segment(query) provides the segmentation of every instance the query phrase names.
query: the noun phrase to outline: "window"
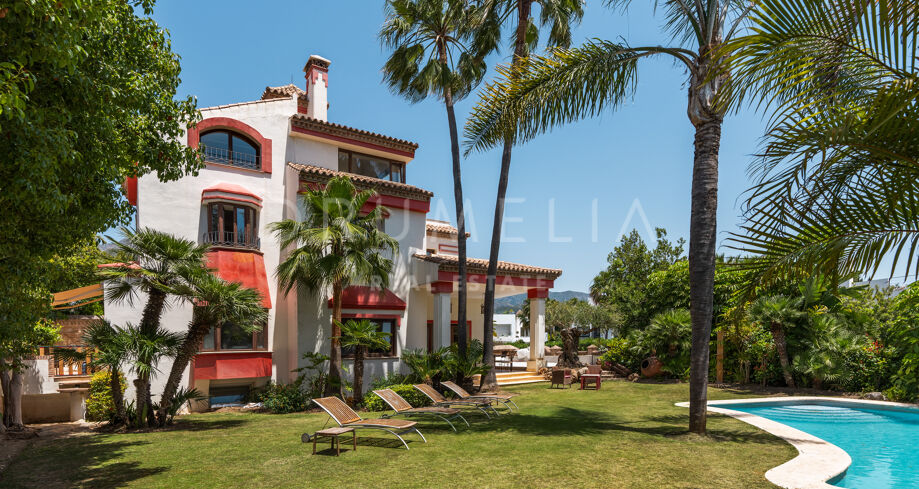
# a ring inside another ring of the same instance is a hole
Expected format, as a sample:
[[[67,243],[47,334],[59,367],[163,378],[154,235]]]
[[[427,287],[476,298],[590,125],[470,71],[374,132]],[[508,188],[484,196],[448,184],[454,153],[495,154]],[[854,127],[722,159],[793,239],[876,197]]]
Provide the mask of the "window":
[[[405,163],[378,157],[353,152],[345,150],[339,150],[339,171],[347,172],[379,179],[392,181],[401,183],[405,183]]]
[[[242,135],[224,130],[215,130],[200,135],[200,141],[205,157],[205,161],[257,170],[261,170],[260,159],[260,153],[258,145]]]
[[[396,319],[367,319],[371,322],[377,325],[377,330],[382,332],[389,333],[387,340],[390,346],[385,349],[378,349],[370,350],[366,353],[366,357],[377,357],[396,356],[396,343],[395,338],[396,332],[395,323]],[[342,358],[354,358],[354,348],[342,346]],[[348,318],[343,318],[344,322]]]
[[[248,206],[220,202],[208,204],[207,231],[204,236],[204,242],[221,246],[225,246],[258,249],[260,244],[257,231],[257,218],[255,209]]]
[[[433,320],[427,320],[427,347],[429,352],[434,350],[433,345],[434,340],[433,329]],[[451,345],[458,343],[458,322],[454,320],[455,321],[451,321]],[[467,321],[467,341],[471,341],[472,337],[471,321]],[[452,303],[451,305],[451,313],[452,311]]]
[[[265,326],[254,332],[246,332],[243,328],[232,323],[226,323],[221,326],[212,329],[204,339],[202,347],[202,351],[231,351],[254,350],[267,350],[267,327]]]

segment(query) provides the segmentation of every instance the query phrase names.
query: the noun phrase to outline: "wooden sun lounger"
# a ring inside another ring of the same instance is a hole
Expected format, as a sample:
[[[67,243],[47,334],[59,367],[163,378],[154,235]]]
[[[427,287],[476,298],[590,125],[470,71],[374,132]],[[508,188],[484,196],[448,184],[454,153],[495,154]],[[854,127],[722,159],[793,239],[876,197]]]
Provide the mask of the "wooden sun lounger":
[[[518,394],[510,393],[496,393],[472,395],[460,386],[451,381],[445,381],[440,384],[449,389],[457,395],[463,400],[487,400],[502,403],[509,411],[511,410],[510,405],[511,403],[519,412],[519,408],[513,400],[511,399]]]
[[[490,408],[496,416],[500,414],[492,407],[492,401],[480,400],[447,399],[430,385],[426,384],[416,384],[413,386],[427,396],[437,406],[450,407],[454,406],[463,407],[472,407],[477,409],[486,415],[490,420],[491,416],[485,408]]]
[[[426,444],[426,439],[416,427],[418,422],[385,418],[381,419],[363,419],[338,397],[327,397],[312,400],[342,427],[351,427],[357,429],[374,429],[386,431],[394,435],[402,442],[406,449],[410,448],[401,435],[413,432],[418,434]]]
[[[401,396],[391,389],[382,389],[372,391],[394,410],[393,415],[384,415],[384,419],[395,415],[414,416],[431,416],[439,418],[446,422],[454,431],[457,431],[451,420],[459,418],[469,426],[468,422],[461,414],[460,410],[455,408],[433,406],[423,407],[414,407]]]

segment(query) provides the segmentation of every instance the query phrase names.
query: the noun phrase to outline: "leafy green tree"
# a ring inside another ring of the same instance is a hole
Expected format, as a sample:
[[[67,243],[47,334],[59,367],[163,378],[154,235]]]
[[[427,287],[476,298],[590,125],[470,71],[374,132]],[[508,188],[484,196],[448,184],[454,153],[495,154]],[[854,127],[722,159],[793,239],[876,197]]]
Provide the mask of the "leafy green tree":
[[[157,425],[164,426],[173,407],[172,401],[178,391],[182,376],[191,360],[199,351],[206,335],[215,328],[224,324],[231,323],[246,332],[251,333],[264,327],[268,319],[268,311],[263,307],[261,294],[255,290],[244,287],[240,283],[228,282],[212,274],[203,267],[190,270],[186,284],[176,290],[194,303],[192,318],[174,359],[161,397],[157,414]]]
[[[341,363],[340,330],[343,289],[353,283],[366,283],[383,288],[388,286],[393,264],[391,257],[398,249],[398,244],[394,239],[378,229],[377,224],[384,218],[385,208],[379,205],[367,213],[361,212],[375,192],[368,190],[358,191],[350,180],[344,177],[332,178],[323,188],[311,189],[301,196],[306,210],[302,221],[287,219],[271,224],[271,229],[278,238],[281,249],[292,249],[278,267],[276,272],[282,288],[288,293],[295,287],[314,293],[332,290],[332,317],[327,394],[334,394],[333,390],[341,387]]]
[[[0,228],[7,230],[0,238],[0,294],[0,342],[28,334],[34,324],[48,312],[53,283],[47,275],[46,260],[57,254],[63,256],[74,246],[119,223],[126,223],[132,211],[120,187],[127,177],[156,173],[161,180],[174,180],[203,167],[196,150],[185,147],[180,138],[186,126],[198,118],[193,99],[175,100],[180,70],[178,56],[173,53],[167,33],[151,19],[153,1],[89,0],[9,1],[4,5],[0,41],[0,154],[4,155],[0,176],[2,182]]]
[[[621,329],[623,333],[644,328],[648,325],[653,314],[647,307],[648,296],[654,291],[649,285],[653,273],[665,270],[679,260],[683,253],[684,240],[680,239],[675,244],[666,239],[666,230],[657,228],[657,244],[653,250],[647,247],[637,230],[633,230],[629,235],[623,237],[621,241],[607,257],[608,267],[594,278],[590,288],[590,294],[595,303],[611,305],[622,315]]]
[[[368,351],[375,349],[387,349],[390,345],[389,341],[394,341],[389,334],[377,330],[377,325],[368,320],[349,320],[339,325],[342,335],[340,339],[342,347],[350,347],[354,349],[354,377],[353,386],[354,404],[360,406],[363,402],[363,383],[364,359]]]
[[[579,0],[489,0],[485,7],[489,16],[494,16],[494,21],[484,23],[478,28],[485,31],[509,24],[513,31],[513,45],[512,66],[519,66],[522,60],[537,46],[541,28],[549,30],[548,46],[569,47],[571,42],[571,27],[579,22],[583,15],[583,2]],[[483,390],[489,390],[497,385],[494,371],[493,331],[495,286],[505,203],[513,145],[513,138],[507,138],[503,143],[500,171],[499,175],[488,266],[486,277],[484,307],[484,362],[492,367],[481,383]],[[539,6],[539,16],[534,18],[532,10],[534,6]],[[495,38],[500,37],[500,32],[495,32]]]
[[[147,228],[134,232],[127,228],[122,228],[123,239],[119,241],[110,238],[116,249],[123,256],[129,258],[130,262],[115,263],[101,269],[99,276],[108,282],[107,297],[110,301],[131,303],[139,297],[139,292],[147,296],[136,335],[138,346],[157,342],[162,339],[158,333],[163,312],[171,295],[175,298],[184,291],[190,275],[199,273],[204,263],[209,246],[167,233]],[[154,372],[152,368],[135,368],[139,376],[135,381],[137,411],[141,413],[146,411],[153,422],[153,408],[148,375]],[[143,365],[146,360],[137,360]]]
[[[3,414],[0,430],[20,431],[24,429],[21,404],[23,387],[23,374],[26,367],[22,360],[27,356],[36,354],[39,346],[52,345],[60,339],[60,327],[55,323],[45,319],[41,319],[17,336],[13,337],[0,338],[0,387],[3,393]]]
[[[387,0],[385,8],[385,21],[380,32],[381,43],[392,51],[383,68],[384,80],[394,92],[414,103],[433,96],[441,100],[446,108],[451,146],[455,206],[458,235],[458,260],[457,312],[458,324],[466,324],[467,292],[466,237],[460,154],[454,104],[467,96],[482,79],[487,69],[483,58],[492,48],[494,40],[477,34],[492,32],[481,28],[483,13],[465,0]],[[464,328],[459,328],[458,339],[459,350],[465,354],[467,346],[467,335]]]

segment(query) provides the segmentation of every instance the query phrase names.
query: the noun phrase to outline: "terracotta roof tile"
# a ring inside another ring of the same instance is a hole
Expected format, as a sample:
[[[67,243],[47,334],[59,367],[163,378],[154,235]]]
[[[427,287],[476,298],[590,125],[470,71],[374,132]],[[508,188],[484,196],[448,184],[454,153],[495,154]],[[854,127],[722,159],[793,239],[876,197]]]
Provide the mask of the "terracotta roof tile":
[[[338,171],[316,166],[289,162],[288,166],[298,171],[302,180],[313,182],[323,183],[334,177],[343,176],[350,179],[358,188],[375,190],[381,194],[428,201],[433,197],[433,193],[424,189],[401,183],[389,181],[351,173]]]
[[[441,222],[435,221],[426,221],[426,232],[429,234],[438,234],[448,236],[458,236],[459,233],[457,228],[449,224]],[[469,237],[470,233],[466,232],[466,236]]]
[[[264,91],[261,97],[262,100],[281,98],[289,98],[295,95],[299,96],[307,94],[305,91],[294,84],[285,85],[276,87],[267,86]]]
[[[497,271],[507,274],[530,275],[541,276],[554,279],[562,275],[562,270],[549,268],[539,267],[503,261],[498,261]],[[425,254],[419,253],[414,255],[414,258],[428,262],[438,264],[440,271],[456,271],[459,263],[458,257],[453,255],[435,254]],[[472,273],[487,273],[488,259],[472,258],[467,257],[466,262],[468,271]]]
[[[303,114],[296,114],[291,117],[292,127],[300,128],[333,136],[344,137],[360,141],[374,144],[408,153],[413,153],[418,148],[418,144],[410,141],[383,135],[339,124],[320,120],[309,117]]]

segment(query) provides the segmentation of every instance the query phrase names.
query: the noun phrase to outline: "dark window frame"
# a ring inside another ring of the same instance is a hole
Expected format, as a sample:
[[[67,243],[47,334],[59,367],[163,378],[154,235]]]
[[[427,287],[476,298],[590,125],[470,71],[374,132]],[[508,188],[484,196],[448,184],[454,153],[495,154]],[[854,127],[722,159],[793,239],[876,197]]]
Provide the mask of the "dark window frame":
[[[384,162],[388,162],[390,166],[389,176],[389,180],[398,183],[405,183],[406,178],[405,174],[406,166],[405,162],[394,160],[387,158],[367,154],[339,148],[339,163],[341,160],[341,154],[343,153],[348,154],[348,162],[347,169],[343,170],[339,167],[340,171],[357,174],[354,170],[354,157],[356,156],[368,158]],[[395,167],[399,168],[399,180],[393,180],[393,168]]]
[[[262,171],[261,145],[245,134],[224,128],[215,128],[204,132],[199,135],[199,146],[203,146],[204,156],[207,163],[217,164],[258,171]],[[227,137],[227,148],[228,154],[225,160],[217,159],[209,159],[206,146],[203,142],[205,136],[216,133],[225,134]],[[234,136],[239,138],[255,149],[255,166],[253,169],[250,162],[235,162],[233,146],[233,138]]]
[[[204,348],[203,343],[200,351],[205,352],[235,352],[258,351],[268,351],[268,340],[267,336],[268,328],[268,324],[264,323],[261,330],[252,331],[252,341],[250,349],[225,349],[221,348],[222,329],[223,325],[213,328],[214,342],[214,348],[210,349]],[[259,336],[263,336],[261,342],[263,346],[259,346],[260,341]]]
[[[383,331],[383,322],[389,322],[392,324],[391,329],[391,334],[389,338],[390,348],[388,352],[373,352],[369,351],[365,353],[365,358],[384,358],[397,357],[397,342],[396,340],[399,320],[395,318],[351,318],[343,317],[342,320],[345,321],[349,319],[361,320],[365,319],[378,325],[378,331]],[[344,346],[342,349],[342,359],[354,359],[354,353],[350,352],[346,353]]]
[[[208,202],[206,210],[207,216],[205,242],[212,243],[216,246],[227,246],[260,249],[258,230],[258,209],[251,205],[221,201]],[[244,213],[244,220],[243,239],[239,240],[238,222],[235,218],[239,209],[243,209]],[[228,208],[234,216],[231,230],[227,230],[225,223],[225,215]],[[216,224],[214,220],[215,208],[217,209],[216,215],[217,219]],[[232,240],[224,239],[228,236],[232,236]]]

